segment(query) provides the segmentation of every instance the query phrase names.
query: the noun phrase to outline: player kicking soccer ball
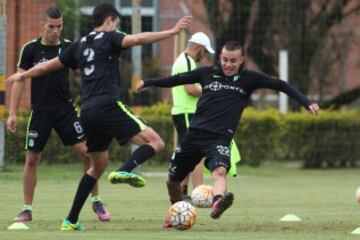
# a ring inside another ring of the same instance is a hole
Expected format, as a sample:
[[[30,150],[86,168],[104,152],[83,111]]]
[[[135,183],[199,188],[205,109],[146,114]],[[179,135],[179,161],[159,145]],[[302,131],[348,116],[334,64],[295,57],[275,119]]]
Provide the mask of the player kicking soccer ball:
[[[151,86],[168,88],[178,85],[200,83],[203,92],[198,102],[196,111],[193,117],[188,131],[181,140],[170,161],[169,165],[167,186],[171,204],[182,200],[181,182],[195,167],[204,156],[205,165],[211,172],[213,183],[213,201],[210,215],[212,219],[217,219],[233,204],[234,198],[233,193],[227,191],[227,181],[226,177],[230,167],[230,144],[243,111],[251,95],[256,89],[265,88],[281,91],[294,98],[306,108],[311,114],[316,115],[320,107],[315,103],[311,103],[301,92],[285,81],[257,72],[248,70],[243,67],[244,63],[243,51],[240,43],[233,41],[225,43],[220,55],[220,67],[207,67],[161,79],[151,79],[139,82],[137,86],[138,93]],[[165,220],[164,227],[170,227],[169,223]]]
[[[15,74],[8,78],[6,82],[22,81],[30,77],[34,77],[58,70],[64,67],[73,67],[78,66],[81,71],[82,89],[81,120],[87,139],[86,144],[92,159],[91,166],[82,177],[79,183],[72,206],[68,215],[61,225],[61,230],[68,231],[76,231],[84,229],[78,221],[80,212],[90,192],[107,167],[109,158],[108,148],[114,137],[121,145],[129,141],[140,146],[137,150],[133,152],[129,159],[127,168],[131,169],[135,165],[140,164],[150,158],[157,152],[164,148],[164,143],[157,133],[129,111],[120,100],[119,69],[119,58],[122,51],[136,45],[142,45],[160,41],[178,34],[182,29],[188,29],[191,25],[191,16],[186,16],[180,19],[172,28],[158,32],[147,32],[129,35],[116,31],[120,23],[120,14],[112,4],[99,4],[94,8],[92,18],[94,28],[92,32],[71,45],[56,58],[39,64],[24,72]],[[137,186],[141,186],[146,183],[132,173],[124,174],[117,173],[111,175],[114,182],[124,182]]]

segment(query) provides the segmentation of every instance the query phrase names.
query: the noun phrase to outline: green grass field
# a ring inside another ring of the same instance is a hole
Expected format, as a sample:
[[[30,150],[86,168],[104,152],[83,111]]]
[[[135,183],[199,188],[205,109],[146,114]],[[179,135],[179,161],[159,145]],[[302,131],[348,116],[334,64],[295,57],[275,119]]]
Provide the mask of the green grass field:
[[[235,195],[235,204],[219,220],[213,220],[209,217],[210,209],[198,209],[197,223],[189,230],[181,232],[173,229],[162,229],[161,225],[166,211],[169,206],[165,185],[165,173],[166,167],[156,168],[144,167],[142,172],[162,172],[161,176],[147,176],[148,185],[142,189],[135,189],[125,185],[112,185],[106,181],[105,175],[100,181],[101,195],[112,215],[111,222],[103,223],[98,221],[91,209],[90,200],[85,204],[80,219],[86,228],[84,232],[60,232],[59,228],[62,220],[67,214],[79,179],[81,175],[80,165],[40,166],[39,170],[38,183],[33,206],[33,222],[29,223],[30,230],[6,230],[12,219],[18,212],[22,205],[22,193],[21,176],[22,166],[8,166],[8,171],[0,174],[0,240],[15,239],[23,240],[56,239],[180,239],[278,239],[328,239],[360,239],[360,235],[353,235],[349,233],[360,226],[360,206],[355,202],[354,193],[360,182],[360,169],[330,170],[302,170],[293,165],[271,164],[257,168],[239,167],[239,177],[229,180],[229,188]],[[283,216],[290,213],[298,216],[304,221],[283,223],[278,220]],[[109,166],[108,170],[115,169],[115,166]],[[210,179],[206,179],[206,183],[210,183]]]

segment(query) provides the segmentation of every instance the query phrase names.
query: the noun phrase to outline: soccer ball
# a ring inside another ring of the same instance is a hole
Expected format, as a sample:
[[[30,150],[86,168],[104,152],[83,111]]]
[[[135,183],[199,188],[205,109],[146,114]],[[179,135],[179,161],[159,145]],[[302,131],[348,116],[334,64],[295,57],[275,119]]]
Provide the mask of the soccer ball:
[[[192,202],[194,205],[194,206],[202,208],[207,208],[211,207],[212,203],[213,194],[212,191],[212,186],[208,185],[199,185],[192,191],[191,196]]]
[[[167,213],[167,220],[171,225],[173,227],[179,230],[186,230],[190,228],[195,222],[196,218],[196,211],[195,207],[188,202],[184,201],[181,201],[174,203],[169,209]]]

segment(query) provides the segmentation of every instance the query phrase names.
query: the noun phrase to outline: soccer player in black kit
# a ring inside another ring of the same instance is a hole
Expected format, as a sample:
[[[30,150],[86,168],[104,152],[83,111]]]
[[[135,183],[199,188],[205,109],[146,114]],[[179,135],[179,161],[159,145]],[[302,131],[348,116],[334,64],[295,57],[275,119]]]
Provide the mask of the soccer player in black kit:
[[[178,34],[181,30],[189,28],[191,24],[191,17],[182,17],[173,28],[159,32],[150,32],[128,35],[114,31],[118,28],[120,21],[120,14],[111,4],[99,4],[94,9],[92,18],[94,30],[73,44],[63,52],[57,58],[36,66],[23,73],[17,73],[8,78],[7,82],[19,81],[51,72],[65,67],[79,67],[81,71],[82,91],[81,119],[87,139],[87,147],[93,159],[91,167],[80,181],[70,213],[61,226],[61,230],[68,231],[75,231],[84,229],[78,221],[78,217],[82,207],[92,188],[106,168],[108,161],[108,148],[111,141],[114,136],[121,145],[129,140],[140,146],[130,157],[123,167],[130,169],[148,159],[164,147],[164,143],[157,133],[130,112],[120,101],[119,70],[119,56],[122,51],[133,46],[156,42]],[[113,182],[126,182],[138,188],[145,183],[131,173],[124,173],[120,170],[109,174],[109,179]]]
[[[184,135],[169,164],[169,175],[167,185],[171,203],[182,200],[181,182],[205,156],[205,166],[212,172],[213,186],[213,202],[210,216],[215,219],[219,218],[224,211],[232,205],[234,197],[232,193],[227,191],[226,176],[230,166],[230,142],[234,134],[242,113],[253,91],[260,88],[267,88],[281,91],[294,98],[314,115],[319,111],[319,105],[311,103],[301,92],[286,82],[270,76],[243,68],[244,59],[242,47],[238,42],[230,41],[225,44],[220,55],[220,67],[205,67],[189,72],[161,79],[150,79],[139,82],[137,88],[140,93],[146,88],[154,86],[161,87],[172,87],[178,85],[200,83],[203,93],[198,102],[196,111],[191,122],[188,132]],[[162,227],[171,227],[166,219]]]
[[[40,161],[41,154],[48,140],[51,130],[55,129],[65,145],[72,145],[82,158],[85,171],[89,168],[91,156],[87,153],[87,149],[84,140],[84,132],[79,119],[73,105],[69,90],[69,68],[65,68],[44,76],[33,78],[31,81],[31,113],[29,118],[26,139],[26,159],[23,172],[23,181],[24,205],[19,215],[13,220],[17,222],[24,222],[32,220],[32,204],[35,190],[37,167]],[[49,7],[44,14],[42,24],[42,32],[41,37],[33,40],[25,44],[20,53],[18,64],[18,71],[22,72],[38,64],[58,56],[63,51],[70,46],[71,42],[60,37],[63,26],[63,20],[60,11],[54,7]],[[11,91],[9,114],[7,121],[7,127],[10,132],[15,133],[17,122],[16,112],[24,86],[24,82],[18,81],[13,84]],[[101,221],[109,221],[110,215],[101,201],[98,191],[98,187],[96,184],[92,191],[92,205],[93,209]]]

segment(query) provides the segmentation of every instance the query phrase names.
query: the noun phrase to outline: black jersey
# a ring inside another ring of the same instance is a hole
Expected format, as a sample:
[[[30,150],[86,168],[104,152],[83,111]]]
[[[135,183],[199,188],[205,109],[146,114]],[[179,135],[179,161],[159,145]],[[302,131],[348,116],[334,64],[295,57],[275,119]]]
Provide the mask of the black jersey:
[[[59,107],[69,104],[72,100],[69,90],[69,80],[68,78],[69,72],[68,68],[63,68],[59,70],[43,76],[32,78],[31,83],[31,103],[32,109],[47,109]],[[46,45],[41,42],[41,38],[38,39],[35,39],[25,44],[21,51],[19,61],[17,66],[22,69],[27,70],[39,63],[49,60],[56,57],[72,43],[68,40],[61,39],[59,45]]]
[[[294,98],[301,103],[304,107],[308,108],[310,104],[309,100],[300,92],[295,88],[286,82],[276,78],[257,72],[244,69],[238,74],[231,77],[225,76],[217,67],[205,67],[189,72],[180,74],[170,77],[157,80],[151,79],[144,81],[144,87],[156,86],[163,87],[170,87],[183,84],[201,83],[202,89],[202,95],[198,102],[196,112],[191,122],[190,129],[199,129],[223,135],[232,139],[242,113],[247,104],[252,92],[260,88],[267,88],[281,91]]]
[[[75,65],[79,67],[81,71],[82,87],[82,109],[86,109],[95,106],[104,105],[110,103],[114,103],[120,99],[120,83],[119,60],[120,54],[123,49],[121,45],[125,34],[113,31],[114,32],[92,32],[88,35],[83,37],[78,41],[73,44],[65,51],[59,57],[63,65],[71,67]]]

